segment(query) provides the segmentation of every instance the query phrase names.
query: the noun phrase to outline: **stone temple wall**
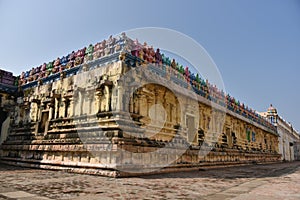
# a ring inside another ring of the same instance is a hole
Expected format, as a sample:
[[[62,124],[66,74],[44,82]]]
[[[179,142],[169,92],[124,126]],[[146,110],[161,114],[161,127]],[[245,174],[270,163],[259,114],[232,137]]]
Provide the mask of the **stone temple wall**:
[[[9,112],[10,124],[8,136],[0,147],[1,162],[23,166],[64,170],[81,173],[96,174],[115,177],[175,171],[189,170],[207,165],[242,164],[256,162],[274,162],[280,159],[278,152],[278,136],[275,129],[251,118],[226,107],[220,102],[211,98],[208,93],[196,93],[191,85],[187,84],[187,80],[169,65],[161,62],[151,63],[135,56],[125,48],[117,52],[93,59],[87,58],[87,62],[79,63],[75,67],[62,70],[48,77],[47,73],[41,73],[41,78],[35,77],[32,71],[32,78],[21,77],[19,90]]]
[[[40,83],[35,87],[28,88],[17,98],[16,105],[11,113],[11,124],[9,136],[1,146],[1,161],[7,163],[40,168],[61,169],[77,172],[114,176],[123,176],[170,171],[185,170],[205,165],[228,164],[277,161],[281,156],[277,153],[278,139],[276,133],[231,111],[225,110],[200,96],[189,94],[191,90],[171,82],[171,77],[163,77],[155,73],[155,68],[164,70],[163,66],[141,64],[140,67],[130,67],[126,61],[126,54],[120,54],[120,60],[100,66],[83,65],[80,73],[67,77],[63,75],[57,80],[46,84]],[[256,134],[247,138],[249,130]],[[137,83],[141,85],[135,86],[130,83]]]

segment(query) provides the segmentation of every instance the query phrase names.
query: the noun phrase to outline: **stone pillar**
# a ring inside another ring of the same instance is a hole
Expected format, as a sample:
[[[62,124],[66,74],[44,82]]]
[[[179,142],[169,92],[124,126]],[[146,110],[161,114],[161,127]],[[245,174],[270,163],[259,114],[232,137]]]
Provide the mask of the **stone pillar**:
[[[36,103],[32,102],[30,106],[30,110],[28,111],[31,113],[29,113],[31,121],[34,122],[35,122],[37,109],[36,108]]]
[[[52,118],[53,120],[53,113],[54,111],[53,106],[49,106],[49,122]]]
[[[128,100],[129,106],[129,113],[133,113],[134,109],[133,110],[134,106],[134,100],[132,95],[132,98],[128,97],[126,97],[130,99]],[[126,106],[126,105],[125,104],[125,106]]]
[[[55,114],[54,118],[59,118],[59,114],[60,110],[59,109],[59,105],[60,103],[58,98],[55,98],[55,104],[54,102],[55,110]]]
[[[95,100],[96,98],[95,103],[96,110],[97,114],[99,112],[101,112],[101,103],[102,95],[103,95],[101,91],[97,91],[95,95]]]
[[[74,98],[72,97],[73,98],[69,98],[69,106],[68,113],[68,117],[73,117],[74,115]]]
[[[60,97],[59,102],[59,106],[58,104],[59,108],[59,114],[58,118],[63,117],[65,117],[65,110],[67,105],[65,104],[67,103],[65,98],[61,99]]]
[[[117,101],[116,107],[116,111],[122,111],[123,109],[123,88],[122,86],[118,86]]]
[[[134,102],[133,112],[137,114],[140,114],[140,96],[141,95],[137,94],[132,95],[134,96],[133,102]]]
[[[36,104],[36,112],[34,121],[37,122],[38,122],[39,118],[37,117],[39,117],[40,105],[38,104]]]
[[[152,99],[147,99],[146,102],[147,100],[146,114],[147,117],[149,117],[149,113],[150,107],[153,101]]]
[[[105,85],[105,93],[106,91],[105,100],[105,111],[110,111],[111,95],[109,86]]]
[[[82,96],[82,100],[81,105],[82,110],[81,114],[89,114],[90,108],[90,101],[89,103],[90,99],[89,96],[89,92],[86,92],[84,96]]]
[[[83,91],[80,91],[79,94],[79,96],[77,104],[77,110],[78,108],[77,112],[80,117],[83,113],[84,99]]]
[[[87,94],[87,100],[86,104],[87,114],[92,114],[92,113],[93,107],[92,109],[93,105],[92,107],[93,100],[92,91],[89,91]]]
[[[81,94],[80,95],[78,91],[77,94],[73,99],[73,106],[72,110],[73,112],[73,116],[77,116],[79,115],[79,111],[81,110],[79,110],[80,104],[79,106],[80,102]]]
[[[66,117],[68,117],[69,105],[69,99],[67,98],[63,98],[63,104],[64,106],[62,110],[61,115],[62,116],[65,118]]]

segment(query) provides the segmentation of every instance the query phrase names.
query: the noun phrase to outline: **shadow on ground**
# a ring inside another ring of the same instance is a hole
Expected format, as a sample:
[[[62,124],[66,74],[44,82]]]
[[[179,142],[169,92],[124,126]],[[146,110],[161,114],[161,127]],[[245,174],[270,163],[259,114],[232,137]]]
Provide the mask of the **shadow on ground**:
[[[206,167],[201,168],[197,170],[183,172],[179,172],[159,174],[149,175],[137,176],[138,178],[147,179],[163,179],[168,178],[179,179],[202,178],[225,179],[253,178],[275,177],[279,177],[285,175],[293,173],[300,168],[300,161],[296,161],[294,162],[286,162],[267,164],[253,164],[240,166],[220,167],[216,168]],[[0,179],[1,177],[1,172],[16,171],[32,171],[32,172],[41,170],[43,169],[36,169],[23,167],[15,166],[4,164],[0,162]]]
[[[300,168],[300,161],[296,161],[294,162],[287,162],[267,164],[255,164],[240,166],[221,167],[215,168],[201,168],[196,171],[178,172],[172,173],[151,175],[143,176],[139,176],[140,178],[147,179],[151,179],[178,178],[182,179],[187,178],[204,178],[227,179],[251,178],[277,177],[285,175],[293,173]]]

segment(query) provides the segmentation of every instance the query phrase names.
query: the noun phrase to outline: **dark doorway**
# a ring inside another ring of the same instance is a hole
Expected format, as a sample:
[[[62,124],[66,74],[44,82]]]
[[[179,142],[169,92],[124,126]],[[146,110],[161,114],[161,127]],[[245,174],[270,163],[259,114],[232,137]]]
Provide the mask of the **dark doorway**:
[[[40,133],[44,133],[46,129],[47,122],[49,117],[49,111],[44,111],[46,112],[42,112],[42,115],[41,120],[39,125],[39,129],[38,132]]]
[[[2,126],[3,122],[7,119],[8,115],[8,112],[3,111],[2,107],[1,109],[0,107],[0,138],[2,134],[1,131],[2,133]]]

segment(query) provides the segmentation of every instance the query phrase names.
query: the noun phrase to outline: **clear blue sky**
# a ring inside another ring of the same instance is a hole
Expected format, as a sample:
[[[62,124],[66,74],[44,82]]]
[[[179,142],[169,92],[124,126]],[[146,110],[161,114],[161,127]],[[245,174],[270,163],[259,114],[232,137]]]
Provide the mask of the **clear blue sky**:
[[[227,92],[258,111],[265,111],[271,102],[278,109],[278,113],[300,130],[300,110],[299,106],[300,98],[299,90],[300,60],[300,1],[292,0],[246,0],[237,0],[217,1],[213,0],[201,1],[169,1],[165,0],[137,1],[117,1],[111,0],[103,1],[53,0],[49,1],[31,0],[24,1],[8,0],[0,0],[0,67],[18,74],[22,71],[52,60],[91,43],[95,43],[109,36],[129,29],[141,27],[164,27],[179,31],[193,38],[207,50],[217,65],[221,73]]]

